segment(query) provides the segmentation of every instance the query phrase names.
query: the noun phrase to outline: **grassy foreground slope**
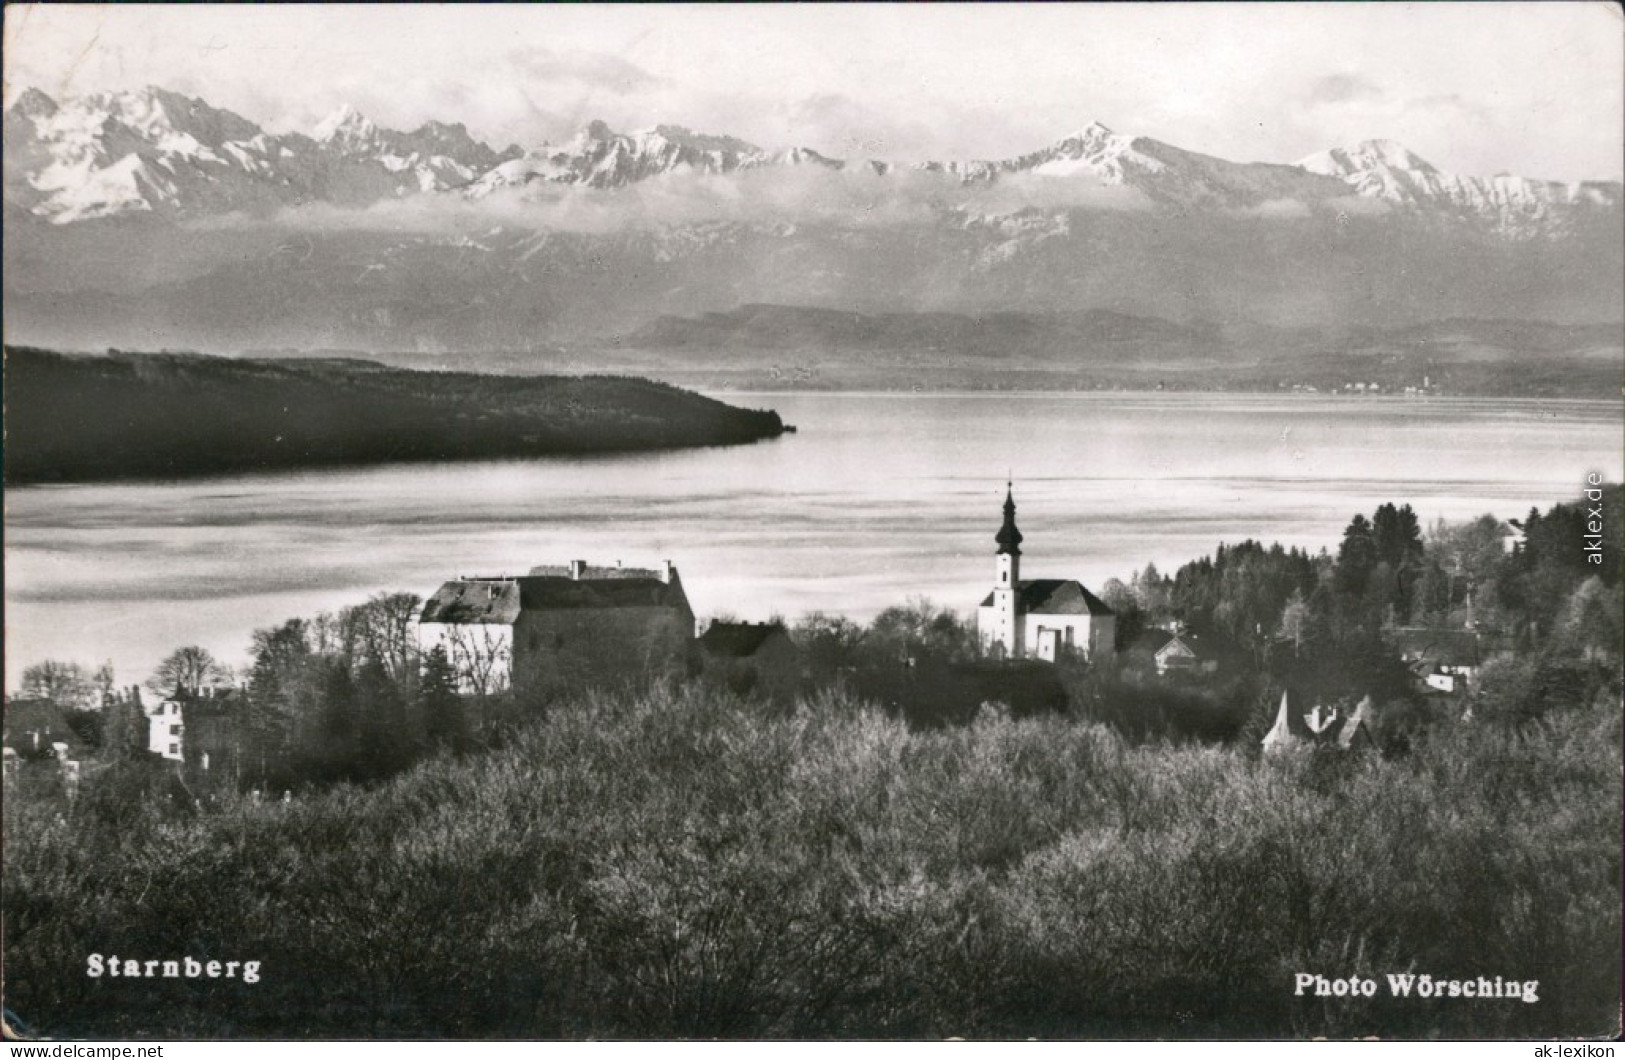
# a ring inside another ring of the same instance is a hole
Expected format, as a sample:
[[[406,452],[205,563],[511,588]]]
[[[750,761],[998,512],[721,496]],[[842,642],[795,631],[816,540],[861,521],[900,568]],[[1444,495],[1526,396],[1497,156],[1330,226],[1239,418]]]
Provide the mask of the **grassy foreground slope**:
[[[1614,1034],[1619,1029],[1619,711],[1606,704],[1555,714],[1518,732],[1485,723],[1447,726],[1405,756],[1272,761],[1221,748],[1126,745],[1105,728],[1067,718],[984,718],[967,727],[921,732],[835,695],[781,716],[694,691],[591,699],[556,708],[503,749],[470,759],[436,758],[369,792],[344,787],[287,804],[238,804],[180,821],[93,783],[66,816],[42,800],[5,800],[5,1005],[45,1034],[113,1036],[994,1037],[1474,1037]],[[89,954],[262,960],[261,982],[87,978]],[[1539,981],[1538,1001],[1389,998],[1388,972]],[[1372,976],[1382,985],[1375,999],[1295,997],[1295,973]]]
[[[399,461],[550,455],[740,443],[777,435],[783,429],[776,412],[739,409],[665,384],[618,377],[494,377],[469,373],[411,372],[349,360],[238,360],[187,354],[70,355],[30,348],[6,348],[6,481],[27,483]]]

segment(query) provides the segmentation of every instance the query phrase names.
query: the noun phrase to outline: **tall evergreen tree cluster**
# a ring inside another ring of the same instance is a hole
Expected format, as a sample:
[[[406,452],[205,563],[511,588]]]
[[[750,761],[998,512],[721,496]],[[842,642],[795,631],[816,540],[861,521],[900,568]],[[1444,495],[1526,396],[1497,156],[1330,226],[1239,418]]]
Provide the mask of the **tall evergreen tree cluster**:
[[[1611,485],[1578,502],[1561,503],[1509,523],[1491,516],[1424,529],[1411,506],[1386,503],[1350,519],[1335,553],[1314,554],[1251,541],[1220,546],[1213,555],[1185,564],[1167,578],[1150,565],[1127,584],[1113,579],[1102,591],[1119,615],[1120,647],[1149,625],[1178,622],[1195,633],[1248,649],[1260,673],[1329,694],[1405,694],[1408,684],[1382,634],[1401,626],[1477,631],[1537,662],[1546,676],[1526,680],[1528,709],[1548,690],[1560,700],[1578,679],[1566,669],[1577,658],[1594,661],[1621,657],[1621,529],[1625,524],[1620,487]]]
[[[467,723],[444,652],[420,658],[411,635],[411,617],[422,601],[409,594],[385,594],[334,615],[321,615],[312,620],[296,619],[255,632],[244,715],[240,720],[250,749],[245,773],[270,783],[375,779],[398,771],[435,746],[467,747]]]

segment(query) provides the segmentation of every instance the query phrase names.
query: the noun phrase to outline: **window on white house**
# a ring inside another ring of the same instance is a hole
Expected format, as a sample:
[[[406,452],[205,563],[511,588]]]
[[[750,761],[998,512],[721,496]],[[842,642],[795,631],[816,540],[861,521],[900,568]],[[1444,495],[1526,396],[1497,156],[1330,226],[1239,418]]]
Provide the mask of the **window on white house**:
[[[170,727],[170,735],[177,736],[181,735],[182,729],[182,725],[179,723],[173,723]]]
[[[171,743],[169,746],[169,754],[179,754],[179,743]]]

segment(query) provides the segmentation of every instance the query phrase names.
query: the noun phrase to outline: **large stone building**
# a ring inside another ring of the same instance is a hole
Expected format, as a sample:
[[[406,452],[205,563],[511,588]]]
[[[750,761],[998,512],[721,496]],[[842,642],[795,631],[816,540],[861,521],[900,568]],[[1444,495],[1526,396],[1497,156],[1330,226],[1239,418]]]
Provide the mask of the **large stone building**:
[[[1003,525],[994,539],[998,545],[995,586],[978,608],[977,630],[985,652],[1006,658],[1035,658],[1052,662],[1071,653],[1093,660],[1114,651],[1115,613],[1077,580],[1045,579],[1021,580],[1020,575],[1022,533],[1016,528],[1014,495],[1007,489]]]
[[[476,694],[569,689],[648,677],[687,667],[694,643],[694,617],[677,571],[669,561],[659,569],[590,566],[583,560],[534,568],[526,576],[462,578],[444,583],[425,604],[419,618],[419,645],[426,652],[443,647],[462,691]]]

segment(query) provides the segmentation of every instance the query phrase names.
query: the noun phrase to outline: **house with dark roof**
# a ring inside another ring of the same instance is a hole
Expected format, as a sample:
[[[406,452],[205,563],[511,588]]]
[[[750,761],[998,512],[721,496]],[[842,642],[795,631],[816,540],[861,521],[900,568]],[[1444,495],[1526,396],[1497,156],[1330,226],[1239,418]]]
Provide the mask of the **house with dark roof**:
[[[11,749],[21,758],[80,756],[86,751],[84,740],[70,725],[68,710],[50,699],[42,697],[17,697],[5,699],[3,710],[4,746]]]
[[[464,693],[478,694],[570,689],[642,678],[687,666],[694,639],[694,617],[676,568],[668,561],[659,568],[593,566],[581,560],[565,564],[537,566],[524,576],[466,577],[446,582],[426,601],[418,618],[419,642],[424,652],[443,648]]]
[[[779,622],[750,623],[716,621],[710,624],[698,639],[703,672],[707,679],[741,695],[759,693],[775,700],[786,700],[794,695],[800,679],[800,652],[783,624]]]
[[[168,697],[149,713],[150,735],[149,749],[163,757],[182,760],[187,769],[190,782],[207,781],[228,786],[240,779],[245,762],[262,761],[276,753],[268,743],[268,736],[251,725],[245,690],[241,688],[213,687]],[[166,732],[173,738],[166,742]]]
[[[1437,629],[1414,627],[1404,627],[1389,631],[1386,635],[1389,645],[1412,672],[1420,692],[1453,693],[1469,690],[1468,686],[1475,681],[1482,662],[1492,650],[1492,640],[1473,629]]]
[[[1070,653],[1096,659],[1114,650],[1115,613],[1076,579],[1020,579],[1021,544],[1024,537],[1016,526],[1013,492],[1007,487],[1003,523],[994,540],[998,546],[994,587],[980,604],[977,616],[978,633],[986,652],[1009,659],[1030,657],[1052,662]]]

